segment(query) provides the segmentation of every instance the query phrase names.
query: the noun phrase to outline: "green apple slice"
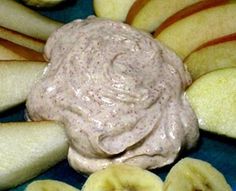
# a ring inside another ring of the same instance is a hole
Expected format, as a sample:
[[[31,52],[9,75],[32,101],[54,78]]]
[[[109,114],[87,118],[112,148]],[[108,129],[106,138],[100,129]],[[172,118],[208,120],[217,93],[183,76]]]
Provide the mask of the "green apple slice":
[[[67,138],[64,131],[63,127],[58,124],[54,122],[21,122],[16,123],[4,123],[0,124],[0,168],[0,190],[7,189],[18,185],[38,175],[42,172],[46,170],[54,165],[63,159],[65,159],[67,155],[68,147]]]
[[[193,80],[195,80],[200,77],[200,76],[217,69],[225,68],[230,67],[236,67],[236,40],[232,41],[230,41],[203,48],[189,55],[184,62],[186,65],[191,75]]]
[[[31,37],[25,35],[15,31],[7,29],[3,27],[0,27],[0,38],[10,41],[14,43],[28,48],[38,52],[42,53],[44,48],[45,42]]]
[[[216,70],[205,75],[197,79],[187,90],[187,95],[188,99],[196,114],[199,120],[199,125],[201,129],[234,138],[236,138],[236,67]]]
[[[115,20],[121,21],[125,21],[127,15],[130,8],[135,1],[136,0],[94,0],[93,3],[94,10],[97,16],[100,17]]]
[[[16,31],[35,38],[37,39],[46,40],[52,32],[59,28],[62,24],[46,17],[45,17],[13,0],[1,0],[0,11],[0,26]]]
[[[160,24],[166,20],[166,19],[182,9],[200,1],[202,0],[169,0],[162,1],[164,0],[146,0],[143,4],[144,0],[136,0],[135,5],[136,3],[136,6],[132,6],[130,10],[129,11],[126,22],[137,28],[144,30],[148,32],[153,32],[156,28],[160,26]],[[128,18],[131,17],[133,18]]]
[[[37,80],[39,78],[40,78],[46,66],[46,62],[26,61],[0,61],[0,112],[17,105],[25,101],[28,94],[32,86]]]

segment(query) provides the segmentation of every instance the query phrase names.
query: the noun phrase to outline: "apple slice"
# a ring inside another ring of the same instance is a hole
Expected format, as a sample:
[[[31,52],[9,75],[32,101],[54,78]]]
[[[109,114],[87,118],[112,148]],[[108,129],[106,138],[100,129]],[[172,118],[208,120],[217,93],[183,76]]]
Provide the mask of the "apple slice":
[[[30,90],[33,85],[41,76],[46,66],[46,62],[44,62],[22,61],[0,61],[0,111],[3,111],[9,108],[17,105],[25,101],[28,94]]]
[[[166,19],[166,20],[159,25],[155,31],[154,36],[155,37],[157,36],[166,28],[177,21],[193,14],[205,9],[221,5],[225,4],[230,2],[230,0],[205,0],[201,1],[200,1],[182,9]]]
[[[0,44],[0,60],[26,60],[26,58],[25,58],[17,53],[16,53],[13,51],[5,47]]]
[[[61,26],[62,26],[62,23],[57,22],[53,20],[43,16],[13,0],[1,0],[0,13],[0,26],[19,32],[32,37],[37,38],[35,39],[47,40],[47,39],[51,33]]]
[[[29,48],[38,52],[43,52],[44,47],[45,43],[45,41],[43,41],[36,39],[33,38],[19,33],[5,28],[4,27],[0,27],[0,38],[7,40],[19,45]]]
[[[236,67],[217,70],[204,75],[195,81],[187,90],[187,97],[196,114],[198,118],[200,128],[204,130],[212,132],[230,137],[236,138],[236,77]]]
[[[14,187],[38,175],[44,171],[48,169],[60,161],[66,158],[68,149],[68,143],[66,135],[62,126],[54,122],[19,122],[15,123],[4,123],[0,124],[0,168],[0,190],[8,189],[9,188]]]
[[[194,52],[206,47],[214,45],[221,43],[228,42],[228,41],[232,41],[236,40],[236,33],[234,33],[224,36],[222,36],[222,37],[211,40],[201,45],[192,52]]]
[[[191,75],[193,80],[195,80],[201,76],[202,75],[214,70],[223,68],[232,67],[236,67],[236,38],[234,41],[230,41],[209,46],[206,47],[194,52],[188,56],[184,62],[187,67],[187,68]]]
[[[93,3],[95,14],[99,17],[106,18],[119,21],[125,21],[127,15],[130,8],[135,1],[136,0],[94,0]]]
[[[3,48],[7,49],[12,52],[19,56],[19,57],[23,59],[18,59],[21,60],[28,60],[41,61],[45,61],[45,60],[42,53],[37,52],[33,50],[19,45],[6,40],[0,38],[0,46],[5,47]],[[15,58],[10,59],[12,60]],[[17,61],[17,58],[16,59]]]
[[[202,0],[164,0],[166,1],[160,0],[136,0],[135,2],[130,9],[126,20],[127,23],[137,28],[144,30],[148,32],[152,32],[163,22],[169,17],[185,7],[198,2]]]
[[[187,56],[194,50],[201,45],[211,40],[227,35],[231,34],[236,32],[236,23],[234,22],[236,18],[236,4],[227,4],[212,8],[206,9],[189,16],[176,22],[162,31],[157,37],[157,39],[165,44],[174,51],[183,59]]]

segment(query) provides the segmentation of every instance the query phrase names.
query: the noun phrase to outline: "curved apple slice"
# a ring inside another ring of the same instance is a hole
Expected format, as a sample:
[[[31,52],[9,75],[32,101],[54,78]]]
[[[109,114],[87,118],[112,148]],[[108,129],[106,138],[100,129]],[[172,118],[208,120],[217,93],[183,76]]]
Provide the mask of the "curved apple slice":
[[[115,20],[120,21],[125,21],[127,15],[130,8],[135,1],[136,0],[94,0],[93,3],[94,10],[96,15],[99,17]]]
[[[0,60],[26,60],[24,57],[13,51],[7,48],[0,44]]]
[[[27,48],[11,42],[7,40],[0,38],[0,45],[2,48],[3,49],[8,49],[8,52],[12,52],[12,53],[13,58],[9,57],[8,59],[2,57],[1,60],[28,60],[41,61],[45,61],[45,60],[42,53],[34,51],[34,50]],[[3,53],[0,53],[0,55],[2,54],[3,56]],[[10,53],[9,55],[10,56]]]
[[[199,121],[199,127],[204,130],[227,136],[229,137],[236,138],[236,84],[236,67],[231,67],[233,68],[222,69],[214,71],[202,76],[198,79],[188,88],[186,93],[187,97],[197,116]]]
[[[236,67],[236,38],[234,41],[230,41],[213,45],[212,46],[208,46],[190,54],[186,59],[184,62],[187,67],[187,68],[191,75],[193,80],[195,80],[201,76],[205,74],[214,70],[231,67]]]
[[[131,25],[137,28],[144,30],[148,32],[152,32],[163,22],[169,17],[185,7],[190,6],[190,5],[198,2],[202,0],[168,0],[162,1],[164,0],[136,0],[135,2],[130,9],[126,19],[126,22]]]
[[[166,19],[166,20],[159,25],[155,31],[154,36],[155,37],[157,36],[166,28],[177,21],[193,14],[205,9],[221,5],[228,3],[231,0],[207,0],[205,1],[200,1],[182,9]]]
[[[58,124],[54,122],[19,122],[15,123],[1,123],[0,126],[0,170],[0,190],[4,190],[18,185],[38,175],[44,171],[48,169],[60,161],[66,158],[68,149],[68,143],[66,135],[63,128]]]
[[[44,47],[45,43],[45,41],[43,41],[36,39],[33,38],[22,34],[15,31],[10,30],[3,27],[0,27],[0,38],[10,41],[14,43],[28,48],[38,52],[43,52]]]
[[[35,39],[47,40],[47,39],[51,33],[61,26],[62,26],[62,23],[57,22],[53,20],[43,16],[32,10],[20,4],[13,0],[1,0],[0,11],[0,26],[19,32],[32,37],[37,38]]]
[[[28,94],[32,86],[42,74],[46,65],[46,63],[45,62],[21,61],[0,61],[0,112],[17,105],[25,101]]]
[[[232,41],[236,40],[236,33],[234,33],[224,36],[222,36],[222,37],[211,40],[205,43],[204,43],[198,47],[198,48],[193,51],[194,52],[195,52],[203,48],[214,45],[230,41]]]
[[[194,50],[201,45],[211,40],[227,35],[231,34],[236,32],[236,23],[234,22],[236,19],[236,4],[227,4],[212,8],[206,9],[189,16],[176,22],[161,32],[157,37],[157,39],[165,44],[174,51],[183,59],[187,56]]]

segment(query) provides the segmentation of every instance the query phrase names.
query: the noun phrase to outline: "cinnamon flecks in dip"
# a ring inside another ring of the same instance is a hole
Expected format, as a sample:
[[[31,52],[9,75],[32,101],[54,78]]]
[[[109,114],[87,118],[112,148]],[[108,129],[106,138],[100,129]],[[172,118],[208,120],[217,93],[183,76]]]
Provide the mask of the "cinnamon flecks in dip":
[[[194,146],[199,136],[196,118],[185,97],[184,90],[191,82],[190,76],[186,71],[180,59],[172,52],[147,34],[121,23],[93,17],[83,20],[77,20],[62,27],[51,36],[47,42],[45,50],[46,56],[50,62],[43,77],[32,90],[27,101],[28,114],[31,120],[57,120],[64,124],[70,139],[70,146],[68,157],[71,166],[77,170],[87,172],[93,172],[115,162],[122,162],[150,169],[163,166],[172,162],[183,148],[190,148]]]

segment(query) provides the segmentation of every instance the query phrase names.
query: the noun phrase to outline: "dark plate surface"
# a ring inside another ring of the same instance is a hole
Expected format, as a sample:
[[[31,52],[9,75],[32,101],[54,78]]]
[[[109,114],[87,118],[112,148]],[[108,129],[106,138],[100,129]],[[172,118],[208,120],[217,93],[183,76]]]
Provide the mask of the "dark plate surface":
[[[209,162],[225,175],[227,180],[234,190],[236,190],[236,140],[201,132],[201,138],[198,147],[194,150],[188,153],[183,153],[180,157],[190,156],[195,158],[202,159]],[[85,18],[93,13],[92,0],[68,0],[68,4],[64,4],[64,5],[55,9],[47,10],[40,10],[41,13],[50,17],[57,20],[64,22],[68,22],[73,20],[77,18]],[[23,191],[27,184],[34,180],[43,179],[51,179],[60,180],[68,183],[80,189],[86,179],[86,176],[75,172],[72,168],[70,168],[66,160],[60,163],[46,172],[37,177],[14,189],[11,189],[11,191]],[[0,122],[17,121],[24,121],[24,111],[25,107],[24,104],[7,112],[0,114]],[[164,180],[165,177],[171,166],[153,171],[158,175]]]

